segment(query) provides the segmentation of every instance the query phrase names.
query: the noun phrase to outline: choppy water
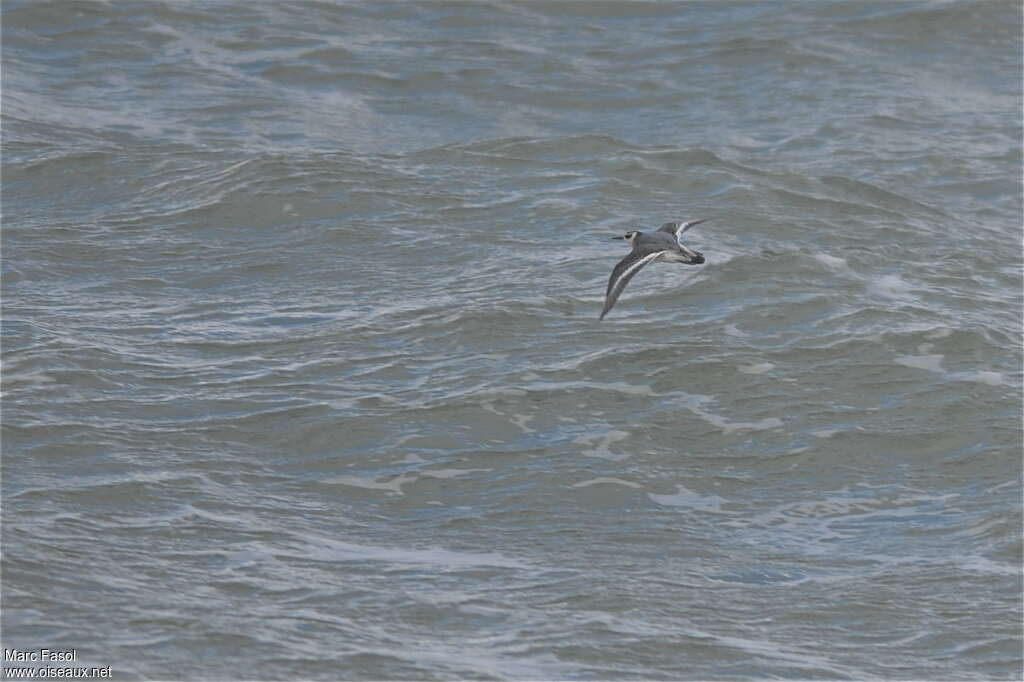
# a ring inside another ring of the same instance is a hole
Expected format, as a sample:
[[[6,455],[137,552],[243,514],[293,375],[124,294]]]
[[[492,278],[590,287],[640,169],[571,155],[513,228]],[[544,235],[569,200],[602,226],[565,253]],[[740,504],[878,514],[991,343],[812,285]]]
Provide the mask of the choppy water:
[[[77,649],[79,664],[109,665],[120,679],[763,679],[1014,679],[1021,670],[1021,9],[1017,2],[614,3],[610,2],[3,2],[3,646]],[[608,275],[624,248],[607,237],[684,218],[708,218],[687,240],[709,258],[703,267],[652,265],[636,277],[605,322],[597,321]]]

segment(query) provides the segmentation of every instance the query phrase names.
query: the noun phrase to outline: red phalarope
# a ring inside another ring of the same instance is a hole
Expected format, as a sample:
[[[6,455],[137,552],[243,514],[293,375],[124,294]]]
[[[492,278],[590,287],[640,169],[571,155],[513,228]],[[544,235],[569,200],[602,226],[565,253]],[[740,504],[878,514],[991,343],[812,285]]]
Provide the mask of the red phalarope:
[[[631,231],[622,236],[612,238],[626,240],[632,248],[631,252],[614,267],[608,283],[605,304],[598,320],[602,320],[615,304],[623,290],[636,273],[645,265],[656,260],[696,265],[704,263],[705,259],[702,253],[690,249],[682,244],[681,237],[688,230],[705,220],[693,220],[684,222],[670,222],[663,225],[655,232],[649,233]]]

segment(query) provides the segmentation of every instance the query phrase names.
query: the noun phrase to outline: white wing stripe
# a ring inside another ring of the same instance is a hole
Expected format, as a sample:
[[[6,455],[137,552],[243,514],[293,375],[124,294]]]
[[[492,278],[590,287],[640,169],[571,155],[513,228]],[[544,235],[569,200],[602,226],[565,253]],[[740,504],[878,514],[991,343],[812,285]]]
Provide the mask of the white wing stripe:
[[[676,231],[676,238],[677,242],[680,240],[682,235],[692,227],[700,223],[704,222],[704,218],[700,220],[696,220],[680,223]]]
[[[643,257],[634,264],[621,273],[615,284],[613,287],[613,291],[619,288],[619,284],[630,277],[632,272],[633,273],[651,261],[663,254],[666,251],[662,250],[647,255]]]
[[[610,311],[632,276],[641,268],[646,264],[656,259],[665,253],[665,250],[660,250],[641,256],[638,260],[627,267],[617,276],[613,270],[612,278],[609,283],[609,288],[606,297],[605,304],[599,319],[603,319],[606,314]]]

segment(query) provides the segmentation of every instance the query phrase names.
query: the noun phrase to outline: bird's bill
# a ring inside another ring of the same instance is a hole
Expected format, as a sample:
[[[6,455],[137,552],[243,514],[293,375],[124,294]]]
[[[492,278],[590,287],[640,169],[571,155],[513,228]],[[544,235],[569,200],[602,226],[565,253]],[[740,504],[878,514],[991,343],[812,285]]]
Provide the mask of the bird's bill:
[[[626,237],[623,235],[621,236],[616,236],[611,238],[611,239],[616,240],[625,240]]]

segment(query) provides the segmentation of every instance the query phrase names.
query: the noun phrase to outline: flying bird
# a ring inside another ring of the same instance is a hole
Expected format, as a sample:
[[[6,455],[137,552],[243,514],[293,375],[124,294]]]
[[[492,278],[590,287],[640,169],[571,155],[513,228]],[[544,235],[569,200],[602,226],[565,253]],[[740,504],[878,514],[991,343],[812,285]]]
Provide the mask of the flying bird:
[[[704,263],[706,258],[701,253],[688,248],[682,244],[681,237],[686,231],[705,220],[693,220],[682,222],[670,222],[663,225],[655,232],[648,233],[637,231],[631,231],[612,239],[627,240],[632,251],[614,267],[608,283],[605,301],[599,320],[602,320],[611,309],[630,280],[646,265],[654,261],[660,261],[696,265]]]

